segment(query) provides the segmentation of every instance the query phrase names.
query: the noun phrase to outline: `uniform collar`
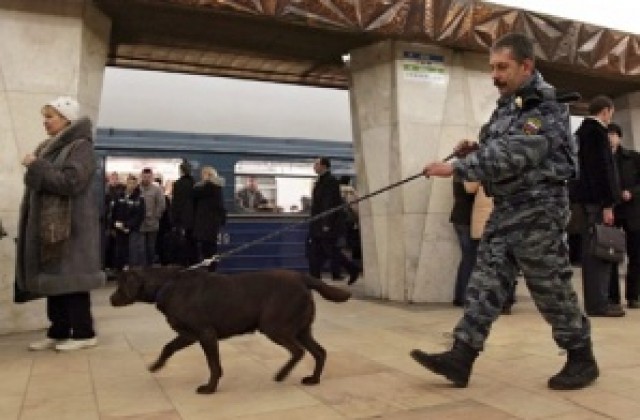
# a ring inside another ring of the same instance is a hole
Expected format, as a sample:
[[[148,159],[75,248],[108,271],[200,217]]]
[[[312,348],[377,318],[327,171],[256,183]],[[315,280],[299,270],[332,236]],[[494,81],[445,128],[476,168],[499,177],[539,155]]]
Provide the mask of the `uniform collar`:
[[[518,89],[518,91],[524,89],[533,87],[537,88],[542,87],[547,84],[542,77],[542,75],[535,69],[533,73]],[[508,95],[501,96],[498,100],[498,106],[502,107],[514,102],[516,94],[515,92]]]

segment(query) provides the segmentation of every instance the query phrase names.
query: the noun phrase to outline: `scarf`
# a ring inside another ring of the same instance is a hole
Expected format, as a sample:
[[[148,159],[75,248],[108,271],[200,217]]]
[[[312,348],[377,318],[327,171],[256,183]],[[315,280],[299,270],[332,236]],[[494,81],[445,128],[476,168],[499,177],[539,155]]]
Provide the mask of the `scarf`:
[[[41,262],[44,263],[60,259],[64,243],[71,237],[71,200],[69,196],[40,192],[40,230]],[[70,138],[66,135],[71,127],[68,127],[55,136],[45,140],[38,146],[34,153],[38,158],[46,160],[52,163],[54,167],[61,168],[68,156],[79,140]]]

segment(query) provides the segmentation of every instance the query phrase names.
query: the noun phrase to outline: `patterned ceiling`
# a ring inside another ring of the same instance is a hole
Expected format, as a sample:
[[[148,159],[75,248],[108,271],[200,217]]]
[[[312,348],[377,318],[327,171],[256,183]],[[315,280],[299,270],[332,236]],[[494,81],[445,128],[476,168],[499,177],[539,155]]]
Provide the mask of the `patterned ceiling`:
[[[544,61],[575,66],[616,75],[631,75],[640,76],[640,35],[628,34],[575,21],[468,0],[157,0],[158,3],[170,3],[259,16],[267,16],[285,21],[348,32],[369,32],[431,42],[473,50],[486,50],[498,35],[512,31],[520,31],[528,34],[538,41],[537,54]]]
[[[112,18],[113,26],[109,65],[247,78],[341,88],[347,87],[348,75],[341,61],[342,55],[356,48],[390,38],[443,45],[459,50],[486,51],[497,36],[512,31],[525,32],[536,40],[536,53],[547,78],[556,83],[561,82],[589,97],[597,93],[617,94],[640,90],[640,35],[624,33],[580,22],[468,0],[93,0]]]

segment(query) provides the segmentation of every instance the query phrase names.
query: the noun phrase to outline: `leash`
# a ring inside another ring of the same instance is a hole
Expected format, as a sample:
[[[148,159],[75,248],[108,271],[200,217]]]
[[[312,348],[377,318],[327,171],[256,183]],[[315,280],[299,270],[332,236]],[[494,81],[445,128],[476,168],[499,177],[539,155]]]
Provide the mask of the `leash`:
[[[401,180],[375,191],[353,200],[327,210],[309,218],[298,222],[295,222],[264,236],[239,246],[223,253],[214,255],[210,258],[207,258],[200,262],[186,268],[186,270],[193,270],[202,267],[207,267],[212,263],[221,261],[223,259],[238,253],[257,244],[264,242],[283,233],[294,229],[302,225],[308,224],[337,212],[345,209],[352,205],[371,198],[375,196],[411,181],[424,176],[423,172],[421,172]],[[445,158],[442,162],[447,162],[456,156],[455,152]]]

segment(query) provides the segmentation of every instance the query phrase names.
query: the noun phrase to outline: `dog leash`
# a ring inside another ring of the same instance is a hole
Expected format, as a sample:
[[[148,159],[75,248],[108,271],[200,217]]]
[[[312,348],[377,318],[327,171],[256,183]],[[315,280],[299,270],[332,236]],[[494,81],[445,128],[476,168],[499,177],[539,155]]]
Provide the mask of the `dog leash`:
[[[213,256],[186,268],[186,270],[193,270],[202,267],[208,266],[212,263],[221,261],[223,259],[238,253],[257,244],[264,242],[283,233],[294,229],[302,225],[308,224],[337,212],[345,209],[352,205],[368,199],[418,178],[425,176],[423,172],[421,172],[401,180],[375,191],[353,200],[327,210],[309,218],[301,221],[292,223],[267,235],[241,245],[228,251]],[[445,158],[442,162],[446,162],[457,156],[457,153],[455,152]]]

